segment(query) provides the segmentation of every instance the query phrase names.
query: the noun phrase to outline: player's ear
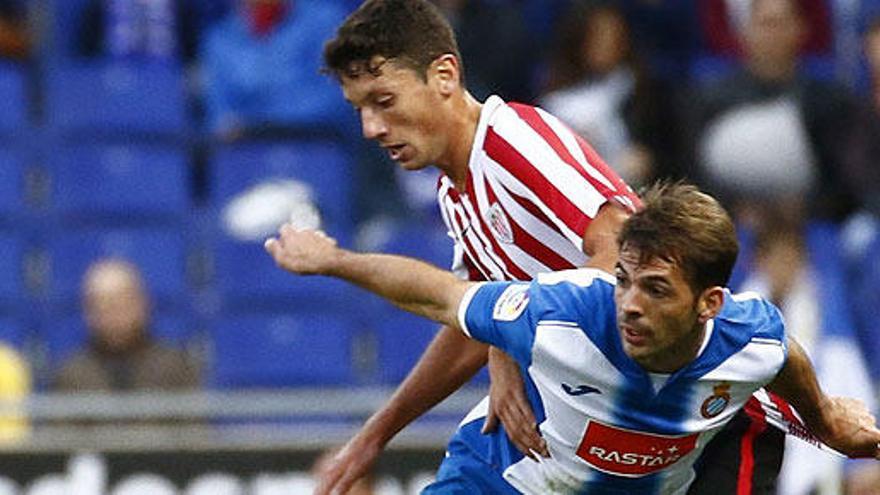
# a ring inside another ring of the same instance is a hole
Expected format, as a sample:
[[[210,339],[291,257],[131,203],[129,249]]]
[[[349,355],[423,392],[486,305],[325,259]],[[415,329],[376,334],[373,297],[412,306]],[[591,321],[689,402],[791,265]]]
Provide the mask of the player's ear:
[[[706,289],[701,293],[697,302],[698,322],[702,324],[715,317],[720,311],[723,305],[724,297],[724,291],[722,287],[718,286],[714,286]]]
[[[460,79],[461,74],[460,63],[456,56],[452,54],[443,54],[435,59],[428,68],[428,79],[433,82],[444,97],[450,95],[454,92],[459,89],[461,84]]]

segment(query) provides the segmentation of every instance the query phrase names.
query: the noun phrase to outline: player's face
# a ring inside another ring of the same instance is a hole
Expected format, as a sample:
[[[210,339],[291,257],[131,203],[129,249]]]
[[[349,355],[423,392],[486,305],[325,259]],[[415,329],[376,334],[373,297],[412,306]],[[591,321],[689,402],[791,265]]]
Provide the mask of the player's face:
[[[417,170],[436,163],[445,152],[445,136],[442,125],[442,100],[430,78],[426,82],[413,70],[388,61],[382,64],[379,75],[363,73],[355,77],[342,77],[342,89],[345,97],[357,111],[361,121],[363,136],[367,139],[374,140],[387,152],[389,157],[407,170]]]
[[[688,284],[680,267],[675,262],[654,257],[641,263],[639,250],[623,247],[616,268],[615,298],[618,328],[625,353],[648,371],[664,373],[670,373],[681,367],[695,357],[702,339],[702,324],[698,319],[699,299]]]

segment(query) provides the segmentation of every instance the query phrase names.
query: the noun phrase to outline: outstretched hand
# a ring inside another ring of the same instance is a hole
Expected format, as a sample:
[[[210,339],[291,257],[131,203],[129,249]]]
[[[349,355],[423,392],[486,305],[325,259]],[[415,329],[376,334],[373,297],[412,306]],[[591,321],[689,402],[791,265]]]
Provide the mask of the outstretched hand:
[[[346,494],[357,484],[371,477],[373,467],[382,450],[380,445],[370,441],[359,435],[353,438],[339,450],[321,459],[314,468],[317,484],[313,495],[335,495]]]
[[[826,435],[822,435],[823,441],[831,447],[852,458],[874,458],[880,460],[880,429],[877,428],[876,419],[869,411],[865,404],[855,399],[839,397],[832,397],[828,402],[826,414],[830,419],[829,430]]]
[[[265,249],[274,259],[277,265],[283,269],[296,274],[325,274],[332,268],[342,253],[342,249],[338,248],[336,240],[326,235],[323,231],[309,230],[299,230],[288,224],[284,224],[279,230],[278,236],[267,239],[264,245]]]

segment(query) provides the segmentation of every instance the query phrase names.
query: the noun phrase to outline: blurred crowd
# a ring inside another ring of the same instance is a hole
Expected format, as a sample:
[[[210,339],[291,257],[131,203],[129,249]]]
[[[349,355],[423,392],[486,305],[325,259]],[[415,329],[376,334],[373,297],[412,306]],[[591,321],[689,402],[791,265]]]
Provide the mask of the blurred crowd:
[[[320,287],[281,288],[289,279],[275,281],[257,241],[290,216],[326,227],[342,241],[369,249],[392,249],[448,264],[438,221],[431,174],[403,174],[360,135],[357,120],[332,79],[320,71],[322,44],[359,1],[347,0],[1,0],[0,9],[0,110],[21,119],[0,125],[0,179],[20,184],[21,201],[0,212],[0,243],[21,262],[11,269],[21,274],[0,314],[0,324],[21,330],[0,332],[0,394],[25,397],[31,389],[74,391],[370,383],[369,370],[390,381],[400,378],[430,336],[418,337],[410,356],[386,363],[380,324],[366,338],[341,316],[313,315]],[[455,28],[464,61],[467,86],[480,101],[490,94],[543,106],[579,132],[635,188],[660,178],[687,178],[715,193],[736,213],[743,249],[732,288],[762,292],[783,310],[790,330],[811,354],[826,390],[862,398],[876,407],[880,377],[880,99],[880,0],[435,0]],[[346,370],[327,371],[314,355],[303,359],[298,369],[270,364],[293,349],[342,347],[326,360],[347,359]],[[370,307],[378,321],[391,322],[387,309],[333,285],[325,309]],[[796,494],[834,476],[828,462],[817,462],[814,476],[791,477],[782,487]],[[0,422],[0,439],[28,429],[19,417]],[[172,240],[139,233],[145,225],[171,233]],[[55,244],[58,232],[93,242]],[[325,337],[305,334],[315,322],[329,329]],[[290,315],[292,305],[311,308],[307,315]],[[793,445],[789,463],[806,463]],[[255,341],[280,350],[247,350]],[[132,182],[140,193],[111,189]],[[37,310],[8,309],[25,300]],[[299,371],[302,377],[287,381],[277,376]],[[162,273],[170,270],[180,271],[179,282]],[[12,163],[26,163],[15,176]]]

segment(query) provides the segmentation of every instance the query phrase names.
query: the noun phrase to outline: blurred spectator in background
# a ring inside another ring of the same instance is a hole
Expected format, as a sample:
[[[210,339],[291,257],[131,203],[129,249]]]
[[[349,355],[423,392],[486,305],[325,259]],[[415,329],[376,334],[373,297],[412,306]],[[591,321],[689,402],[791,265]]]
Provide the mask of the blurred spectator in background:
[[[541,99],[541,105],[564,121],[596,147],[598,153],[632,186],[644,184],[657,177],[672,175],[671,168],[679,156],[677,129],[673,112],[673,96],[670,90],[649,75],[647,69],[633,49],[629,27],[622,11],[612,2],[582,1],[573,4],[572,9],[562,17],[556,46],[551,59],[547,92]]]
[[[29,432],[29,424],[24,415],[17,412],[17,406],[29,396],[31,389],[31,376],[29,367],[24,358],[12,347],[0,342],[0,408],[4,411],[0,415],[0,446],[8,445],[23,439]]]
[[[846,158],[846,177],[849,185],[857,194],[862,205],[876,218],[880,219],[880,156],[880,16],[876,16],[870,23],[865,33],[863,46],[869,77],[868,93],[863,104],[856,109],[856,122],[847,140],[848,144],[845,148]]]
[[[854,397],[864,401],[872,411],[877,409],[874,390],[854,328],[841,265],[838,258],[837,239],[833,230],[815,226],[809,231],[799,220],[771,215],[763,217],[756,236],[754,261],[749,274],[739,290],[757,292],[778,305],[786,322],[786,328],[806,350],[814,364],[821,387],[833,395]],[[844,479],[845,459],[823,452],[808,444],[789,436],[786,440],[784,461],[779,480],[779,495],[837,494]]]
[[[689,175],[701,178],[705,185],[727,200],[742,221],[743,207],[750,204],[759,208],[768,197],[776,206],[787,205],[796,213],[806,206],[813,215],[840,221],[855,208],[855,200],[842,179],[842,153],[845,140],[851,129],[853,105],[850,96],[842,87],[807,77],[798,71],[800,49],[808,32],[800,4],[795,0],[754,0],[743,35],[746,57],[744,67],[731,76],[702,87],[695,102],[694,147],[697,169]]]
[[[182,61],[191,62],[196,54],[199,34],[209,21],[218,15],[222,1],[211,2],[184,0],[91,0],[82,11],[78,42],[78,51],[82,56],[171,62]]]
[[[271,135],[321,127],[336,130],[343,128],[348,132],[355,129],[352,114],[331,78],[320,73],[322,46],[347,13],[337,2],[322,0],[240,0],[235,10],[208,31],[201,54],[205,81],[205,106],[208,129],[219,137],[230,140],[245,136]]]
[[[702,34],[706,51],[711,55],[738,57],[745,55],[749,52],[749,48],[744,46],[743,39],[749,29],[749,21],[753,0],[701,0],[697,5]],[[831,55],[833,48],[833,24],[828,0],[794,0],[803,17],[806,28],[806,32],[798,49],[799,54],[822,55]]]
[[[27,19],[27,11],[23,0],[0,0],[0,58],[21,61],[26,59],[30,54],[32,41]]]
[[[94,262],[84,277],[82,292],[83,311],[90,337],[88,347],[65,363],[54,380],[55,388],[61,391],[121,391],[195,388],[199,386],[198,372],[182,352],[167,348],[152,340],[150,330],[150,303],[139,269],[125,260],[105,259]]]
[[[497,94],[507,101],[531,102],[534,98],[533,77],[541,54],[530,38],[520,8],[510,3],[487,0],[432,0],[449,20],[459,41],[459,48],[468,70],[465,76],[468,85],[475,97],[482,101],[492,94]]]

